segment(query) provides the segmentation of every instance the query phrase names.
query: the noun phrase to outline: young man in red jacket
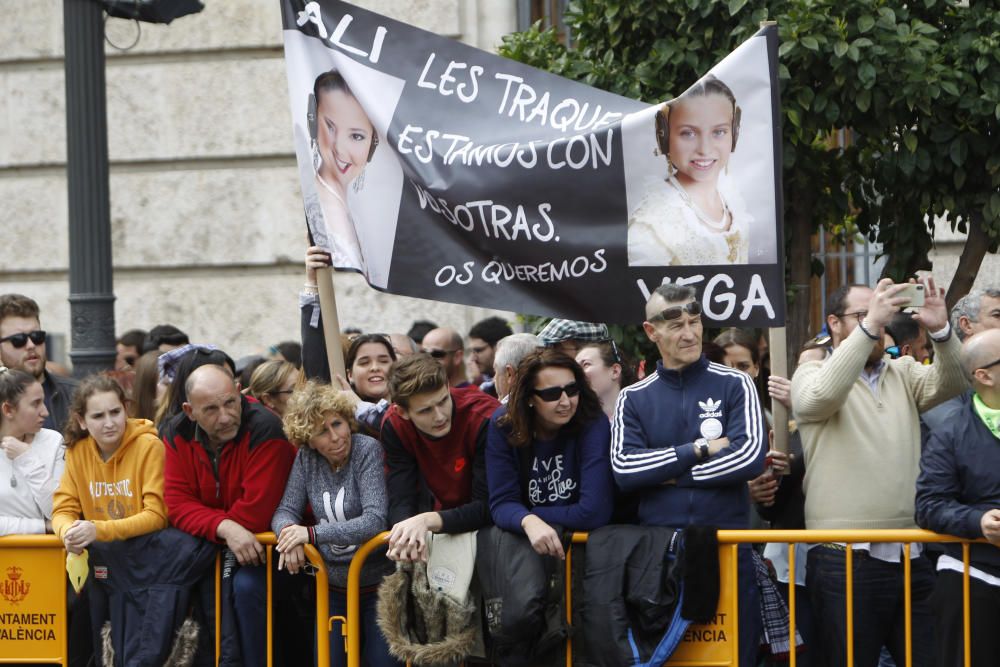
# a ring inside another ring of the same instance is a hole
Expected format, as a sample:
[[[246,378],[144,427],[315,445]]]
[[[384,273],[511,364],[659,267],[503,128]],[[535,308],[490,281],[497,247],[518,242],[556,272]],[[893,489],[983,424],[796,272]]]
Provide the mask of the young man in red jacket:
[[[450,388],[445,369],[428,354],[413,354],[399,360],[391,367],[389,391],[393,403],[382,425],[381,437],[386,454],[390,533],[388,556],[396,560],[420,560],[427,556],[426,533],[458,533],[476,530],[490,523],[485,465],[486,432],[490,417],[500,404],[496,399],[478,390]]]
[[[163,435],[166,446],[165,475],[165,499],[171,524],[192,535],[223,544],[233,553],[239,565],[232,582],[235,613],[239,631],[239,645],[244,665],[266,665],[266,589],[265,550],[253,534],[269,531],[271,519],[280,500],[295,456],[295,450],[285,437],[280,419],[261,404],[248,402],[240,393],[238,385],[226,368],[206,364],[193,371],[184,386],[189,400],[183,404],[183,412],[166,424]]]

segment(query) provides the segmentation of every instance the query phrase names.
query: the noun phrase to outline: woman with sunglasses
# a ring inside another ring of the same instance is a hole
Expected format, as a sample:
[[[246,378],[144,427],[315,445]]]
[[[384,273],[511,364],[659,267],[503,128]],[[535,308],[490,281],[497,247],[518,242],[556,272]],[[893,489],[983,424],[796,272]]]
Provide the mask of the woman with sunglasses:
[[[565,558],[562,543],[552,524],[574,531],[591,531],[610,521],[613,505],[614,488],[609,459],[610,423],[603,415],[598,397],[590,387],[582,369],[572,358],[558,351],[547,349],[528,355],[519,365],[508,403],[497,410],[489,425],[486,455],[490,508],[494,522],[502,529],[526,535],[537,553]]]
[[[29,373],[0,366],[0,536],[14,534],[39,534],[51,531],[53,494],[63,473],[64,451],[62,435],[41,426],[49,413],[45,406],[42,385]]]
[[[599,398],[603,410],[610,420],[613,416],[616,402],[621,390],[636,381],[635,370],[627,363],[614,340],[605,341],[593,342],[583,344],[575,358],[583,370],[589,384]]]

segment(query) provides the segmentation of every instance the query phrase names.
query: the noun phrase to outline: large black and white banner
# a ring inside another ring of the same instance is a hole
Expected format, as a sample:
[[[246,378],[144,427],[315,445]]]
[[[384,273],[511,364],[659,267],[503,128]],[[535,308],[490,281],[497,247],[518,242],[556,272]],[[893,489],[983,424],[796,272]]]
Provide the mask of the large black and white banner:
[[[784,320],[776,27],[764,27],[674,101],[650,106],[519,64],[339,1],[308,2],[283,0],[284,43],[297,156],[308,224],[313,241],[330,249],[335,268],[359,271],[373,287],[408,296],[594,321],[636,323],[650,292],[665,281],[695,285],[709,321],[742,326],[779,326]]]

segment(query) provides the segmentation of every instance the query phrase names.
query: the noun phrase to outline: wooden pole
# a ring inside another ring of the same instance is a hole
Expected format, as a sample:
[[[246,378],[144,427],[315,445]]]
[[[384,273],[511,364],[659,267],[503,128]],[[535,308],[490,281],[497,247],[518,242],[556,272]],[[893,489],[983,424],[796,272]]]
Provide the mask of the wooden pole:
[[[785,327],[769,329],[769,344],[771,367],[771,374],[788,378],[786,331]],[[772,400],[772,409],[774,437],[773,449],[788,454],[788,424],[789,416],[787,408],[779,402]]]
[[[345,365],[340,335],[340,328],[337,310],[333,278],[334,272],[332,268],[321,268],[316,271],[320,305],[323,324],[324,336],[328,362],[331,374],[331,384],[336,387],[336,376],[346,377]]]

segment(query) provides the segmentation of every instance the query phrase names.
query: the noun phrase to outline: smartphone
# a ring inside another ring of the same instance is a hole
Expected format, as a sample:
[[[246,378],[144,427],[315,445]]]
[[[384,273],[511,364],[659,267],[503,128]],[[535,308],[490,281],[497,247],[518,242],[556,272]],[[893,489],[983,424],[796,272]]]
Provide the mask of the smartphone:
[[[894,296],[898,297],[906,297],[910,300],[902,305],[902,309],[923,307],[925,303],[925,285],[920,283],[909,283]]]

